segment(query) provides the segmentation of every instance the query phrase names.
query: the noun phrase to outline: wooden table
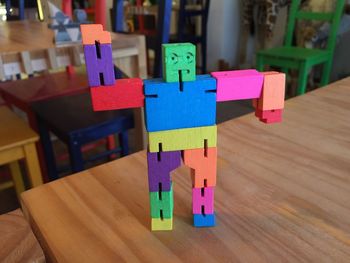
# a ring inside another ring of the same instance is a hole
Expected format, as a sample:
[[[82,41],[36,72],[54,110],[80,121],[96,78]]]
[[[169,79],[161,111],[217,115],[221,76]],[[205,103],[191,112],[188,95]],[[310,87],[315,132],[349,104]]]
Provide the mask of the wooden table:
[[[0,256],[1,262],[33,262],[37,263],[41,262],[45,262],[44,255],[40,246],[32,232],[29,225],[22,214],[21,210],[18,209],[7,214],[0,215],[0,237],[1,235],[0,244]]]
[[[350,254],[350,78],[291,100],[287,102],[283,124],[268,125],[258,122],[252,114],[218,125],[218,181],[216,191],[216,202],[217,224],[216,228],[198,229],[191,226],[191,186],[188,169],[180,168],[174,174],[174,230],[170,232],[150,232],[146,159],[144,151],[22,193],[22,205],[26,215],[48,258],[55,262],[174,262],[179,261],[192,262],[350,262]]]
[[[55,46],[53,42],[54,31],[49,29],[47,23],[43,22],[29,21],[12,21],[10,22],[0,22],[0,80],[6,77],[21,73],[31,74],[34,72],[51,69],[55,69],[71,65],[78,66],[84,63],[83,49],[81,44],[67,44],[60,46]],[[112,33],[112,41],[113,57],[118,67],[130,77],[137,76],[143,78],[147,78],[147,71],[145,47],[145,41],[144,36]]]
[[[16,188],[17,194],[20,194],[23,190],[23,183],[20,182],[21,175],[18,160],[25,159],[29,179],[32,187],[34,187],[42,184],[42,179],[35,146],[35,142],[39,139],[37,134],[27,126],[27,124],[9,109],[5,106],[1,106],[0,109],[0,165],[9,164]]]

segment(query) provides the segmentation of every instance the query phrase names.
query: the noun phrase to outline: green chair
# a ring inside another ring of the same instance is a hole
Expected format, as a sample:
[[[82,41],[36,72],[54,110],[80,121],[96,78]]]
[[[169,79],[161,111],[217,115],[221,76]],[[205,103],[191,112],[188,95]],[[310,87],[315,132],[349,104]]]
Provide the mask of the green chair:
[[[345,4],[345,0],[337,0],[336,7],[333,13],[323,13],[307,12],[299,10],[301,0],[293,0],[290,9],[285,42],[285,46],[259,51],[257,53],[257,70],[263,71],[265,65],[280,67],[286,74],[290,68],[299,70],[297,96],[306,93],[307,80],[308,74],[313,66],[320,64],[324,64],[321,82],[321,86],[324,86],[328,84],[332,64],[337,32],[339,25],[343,9]],[[315,20],[329,22],[331,25],[327,46],[325,50],[317,49],[310,49],[292,46],[293,34],[297,20]]]

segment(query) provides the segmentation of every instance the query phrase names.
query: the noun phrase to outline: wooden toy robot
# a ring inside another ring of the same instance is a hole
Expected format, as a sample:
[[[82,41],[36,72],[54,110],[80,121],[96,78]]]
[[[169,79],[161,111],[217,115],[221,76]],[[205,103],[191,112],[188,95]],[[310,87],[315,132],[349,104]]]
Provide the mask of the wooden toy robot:
[[[151,222],[151,230],[171,230],[173,226],[173,191],[170,173],[181,165],[181,158],[186,166],[190,167],[193,186],[192,191],[193,221],[195,227],[209,227],[215,225],[214,201],[214,191],[216,183],[217,151],[216,103],[230,100],[253,99],[257,117],[263,122],[268,123],[280,122],[284,105],[285,75],[277,72],[260,73],[255,70],[249,70],[214,72],[209,75],[196,75],[196,53],[195,46],[189,43],[163,45],[163,71],[164,79],[152,79],[143,81],[138,78],[115,80],[112,58],[111,39],[110,34],[102,29],[102,25],[82,25],[81,28],[88,76],[94,111],[144,107],[146,128],[148,132],[149,145],[147,153]]]

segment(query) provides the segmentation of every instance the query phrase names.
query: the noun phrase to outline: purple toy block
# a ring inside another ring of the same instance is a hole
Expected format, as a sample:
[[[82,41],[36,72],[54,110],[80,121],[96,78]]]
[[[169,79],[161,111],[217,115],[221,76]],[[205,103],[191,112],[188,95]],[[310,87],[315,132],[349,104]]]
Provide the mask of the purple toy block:
[[[85,59],[87,71],[89,85],[90,87],[103,86],[107,86],[114,85],[115,81],[114,66],[112,58],[112,51],[111,44],[97,44],[95,45],[84,45],[84,49]]]
[[[255,70],[233,70],[235,71],[230,71],[212,72],[211,74],[217,81],[217,102],[223,101],[249,99],[259,98],[262,90],[264,78],[263,74],[262,74]]]
[[[193,214],[203,214],[201,213],[208,214],[213,214],[214,212],[214,187],[206,187],[202,188],[192,188],[192,202]],[[204,207],[204,211],[203,210],[202,212],[202,207]]]
[[[181,164],[181,151],[170,151],[168,152],[159,152],[153,153],[147,152],[148,169],[149,191],[152,192],[158,192],[159,190],[164,191],[170,191],[171,187],[171,183],[170,172],[178,168]],[[161,183],[161,190],[159,188]]]

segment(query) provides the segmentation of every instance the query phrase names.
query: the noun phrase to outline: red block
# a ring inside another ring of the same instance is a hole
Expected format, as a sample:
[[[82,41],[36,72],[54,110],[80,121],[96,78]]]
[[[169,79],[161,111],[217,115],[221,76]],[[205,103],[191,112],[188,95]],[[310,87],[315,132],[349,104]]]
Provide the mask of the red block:
[[[260,120],[261,121],[265,123],[275,123],[282,122],[282,115],[283,109],[269,110],[261,111],[263,110],[256,109],[255,116],[259,118]]]
[[[110,86],[103,86],[93,87],[90,89],[91,93],[93,107],[94,111],[113,110],[119,109],[134,108],[144,107],[144,100],[143,83],[142,79],[138,78],[131,78],[129,79],[120,79],[116,80],[114,85]]]

